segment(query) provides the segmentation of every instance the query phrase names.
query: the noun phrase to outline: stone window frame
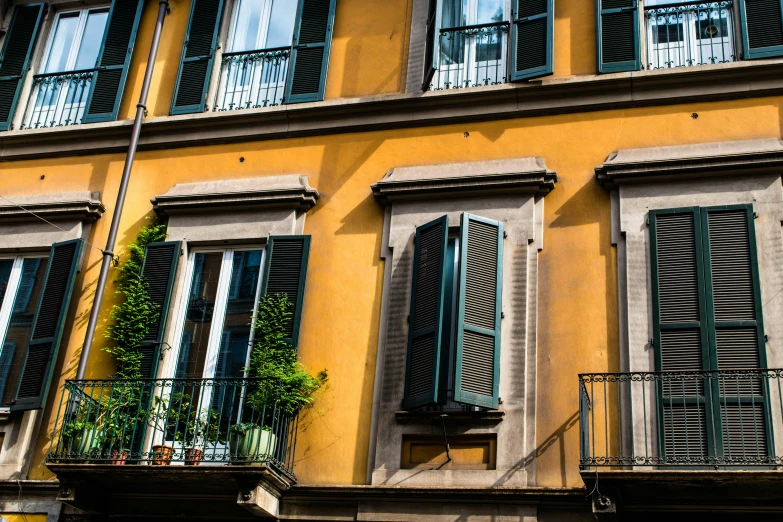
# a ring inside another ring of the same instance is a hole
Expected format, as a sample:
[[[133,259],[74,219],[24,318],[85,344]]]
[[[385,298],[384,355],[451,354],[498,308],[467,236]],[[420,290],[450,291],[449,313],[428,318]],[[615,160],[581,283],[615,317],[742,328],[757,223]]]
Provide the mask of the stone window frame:
[[[542,158],[528,157],[514,159],[396,168],[371,187],[376,200],[385,207],[384,227],[380,257],[385,263],[367,478],[369,484],[418,486],[436,483],[460,486],[527,486],[535,484],[535,435],[537,258],[543,247],[543,197],[555,187],[556,173],[547,169]],[[448,412],[447,432],[454,435],[497,435],[496,470],[421,470],[401,469],[402,436],[442,435],[440,412],[399,411],[403,396],[408,330],[406,320],[410,304],[414,236],[417,227],[445,214],[456,224],[462,211],[503,222],[505,228],[502,305],[505,316],[501,325],[500,410],[469,412]]]

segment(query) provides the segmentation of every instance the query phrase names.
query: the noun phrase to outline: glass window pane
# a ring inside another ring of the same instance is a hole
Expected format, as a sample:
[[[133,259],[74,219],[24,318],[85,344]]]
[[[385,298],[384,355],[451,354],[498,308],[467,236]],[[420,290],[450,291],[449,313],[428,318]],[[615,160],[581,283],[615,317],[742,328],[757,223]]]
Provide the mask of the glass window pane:
[[[503,8],[504,0],[478,0],[476,24],[492,23],[497,22],[502,22],[504,18]]]
[[[54,37],[52,43],[44,72],[57,72],[66,70],[67,62],[72,46],[79,19],[78,13],[74,13],[64,16],[62,16],[58,19]]]
[[[290,0],[274,0],[271,11],[266,43],[265,48],[272,48],[290,46],[292,42],[293,33],[296,14],[297,3]]]
[[[234,52],[256,49],[262,14],[263,4],[263,0],[242,0],[239,4],[230,50]]]
[[[2,406],[9,406],[17,387],[33,320],[41,296],[47,263],[47,258],[28,258],[23,261],[20,283],[15,297],[13,309],[7,334],[0,353],[0,394]]]
[[[460,27],[468,24],[467,18],[468,6],[468,0],[443,0],[441,10],[441,28]]]
[[[178,363],[176,373],[176,378],[202,378],[209,341],[210,329],[212,322],[223,255],[220,251],[216,253],[196,253],[194,257],[194,267],[182,338],[179,350]]]
[[[102,41],[108,16],[108,11],[91,12],[88,16],[84,32],[82,38],[75,66],[75,70],[90,69],[96,66],[98,55]]]
[[[13,266],[13,260],[8,259],[6,260],[0,260],[0,308],[3,302],[9,281],[10,280],[11,270]]]

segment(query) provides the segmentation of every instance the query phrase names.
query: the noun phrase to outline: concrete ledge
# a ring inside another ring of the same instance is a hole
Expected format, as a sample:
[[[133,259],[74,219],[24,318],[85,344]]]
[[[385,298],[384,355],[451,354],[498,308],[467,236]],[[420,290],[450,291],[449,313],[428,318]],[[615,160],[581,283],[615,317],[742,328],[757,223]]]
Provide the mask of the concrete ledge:
[[[39,221],[38,217],[33,216],[31,212],[42,218],[50,221],[54,220],[75,219],[87,223],[92,223],[101,217],[104,212],[105,208],[100,199],[100,193],[82,192],[26,195],[4,198],[0,198],[0,223],[16,223],[26,221]]]
[[[502,195],[525,193],[546,194],[553,189],[557,178],[556,173],[547,169],[542,158],[534,157],[523,158],[395,168],[389,171],[384,178],[371,187],[376,200],[384,205],[394,201],[437,199],[446,197]]]
[[[783,60],[763,60],[649,71],[539,79],[521,83],[435,92],[380,95],[255,109],[150,118],[144,122],[138,150],[154,150],[205,145],[405,128],[605,110],[770,96],[783,94],[783,76],[780,71]],[[124,152],[127,148],[133,122],[128,120],[49,129],[29,129],[0,133],[0,161]]]
[[[230,210],[234,212],[242,210],[252,210],[278,208],[294,208],[305,212],[315,205],[319,197],[317,190],[310,186],[307,176],[287,175],[286,176],[266,177],[196,183],[177,184],[166,193],[152,198],[153,209],[160,215],[182,214],[218,210]]]
[[[656,180],[687,179],[695,177],[738,174],[743,175],[774,173],[780,174],[783,170],[783,145],[778,138],[763,139],[710,143],[620,150],[612,153],[603,164],[595,168],[597,180],[607,189],[612,189],[624,183],[646,182]]]

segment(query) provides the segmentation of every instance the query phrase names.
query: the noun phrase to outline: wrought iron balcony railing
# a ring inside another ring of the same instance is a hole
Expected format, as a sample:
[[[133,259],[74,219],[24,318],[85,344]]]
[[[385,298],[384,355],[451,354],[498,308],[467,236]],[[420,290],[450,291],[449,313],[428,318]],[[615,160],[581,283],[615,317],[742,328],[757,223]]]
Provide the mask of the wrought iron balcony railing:
[[[438,38],[436,69],[429,90],[438,90],[502,84],[507,82],[507,66],[509,22],[504,22],[441,29]]]
[[[775,452],[775,438],[781,438],[783,425],[783,395],[781,389],[783,370],[779,369],[581,374],[579,378],[580,412],[580,468],[585,469],[600,466],[628,467],[649,466],[672,469],[688,466],[737,467],[780,466],[783,462],[783,456]]]
[[[93,81],[94,69],[34,75],[31,92],[29,96],[22,128],[43,128],[56,127],[81,124]]]
[[[645,7],[644,11],[646,38],[646,69],[659,69],[733,62],[736,58],[732,1],[702,3],[681,3],[662,6]]]
[[[57,464],[82,463],[128,465],[215,465],[220,464],[243,465],[266,465],[293,479],[293,463],[298,417],[287,410],[285,401],[278,398],[279,388],[275,383],[250,379],[161,379],[157,380],[66,380],[46,462]]]
[[[226,53],[222,55],[221,73],[217,98],[213,110],[218,111],[236,110],[281,105],[284,101],[291,48],[285,47],[249,51]]]

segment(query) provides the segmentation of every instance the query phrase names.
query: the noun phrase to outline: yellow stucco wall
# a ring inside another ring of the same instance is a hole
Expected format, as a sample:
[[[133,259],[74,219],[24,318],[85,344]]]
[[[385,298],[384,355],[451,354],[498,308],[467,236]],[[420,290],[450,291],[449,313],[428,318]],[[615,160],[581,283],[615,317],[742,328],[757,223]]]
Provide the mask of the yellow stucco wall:
[[[47,514],[30,514],[4,513],[0,513],[0,522],[46,522],[47,518]]]

